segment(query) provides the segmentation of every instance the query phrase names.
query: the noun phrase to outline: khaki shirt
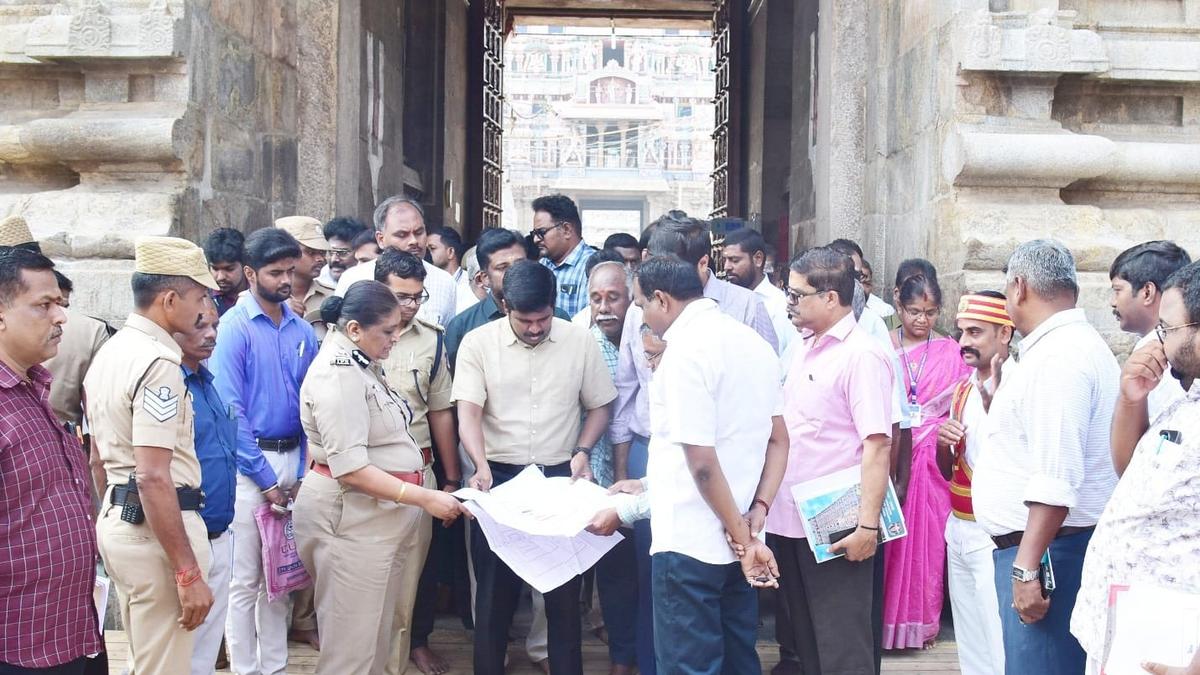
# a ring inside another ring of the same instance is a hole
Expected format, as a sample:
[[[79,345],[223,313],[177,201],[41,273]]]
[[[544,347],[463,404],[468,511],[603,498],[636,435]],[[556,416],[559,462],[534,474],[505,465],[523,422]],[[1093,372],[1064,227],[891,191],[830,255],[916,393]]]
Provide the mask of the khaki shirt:
[[[62,338],[56,355],[43,364],[53,375],[50,393],[50,402],[59,422],[80,424],[82,417],[81,403],[84,378],[96,354],[109,337],[107,326],[101,321],[67,309],[68,320],[63,326]]]
[[[320,308],[326,298],[334,294],[334,289],[327,286],[318,279],[314,279],[303,300],[305,310],[303,317],[314,329],[318,341],[322,341],[327,333],[326,324],[320,320]]]
[[[604,406],[616,398],[616,391],[599,347],[589,330],[555,317],[547,338],[534,348],[519,340],[505,316],[467,333],[459,349],[452,391],[454,401],[465,401],[483,407],[483,433],[486,458],[491,461],[517,465],[539,464],[550,465],[568,461],[578,441],[583,412]]]
[[[421,319],[414,319],[401,333],[388,358],[383,363],[383,370],[391,387],[407,401],[413,413],[410,432],[417,444],[424,449],[432,446],[431,433],[427,417],[428,412],[447,410],[452,407],[451,392],[452,382],[446,358],[444,340],[436,377],[430,381],[442,329]]]
[[[327,465],[335,478],[371,465],[390,472],[418,471],[426,467],[421,452],[408,430],[412,415],[406,402],[389,388],[379,363],[370,362],[341,331],[332,330],[309,369],[300,390],[301,422],[309,443],[309,453],[314,462]]]
[[[165,448],[172,451],[171,474],[176,486],[201,487],[201,469],[194,449],[192,400],[183,380],[180,347],[164,329],[147,318],[135,313],[129,316],[123,328],[109,340],[105,349],[96,356],[84,380],[88,415],[93,441],[104,464],[109,485],[126,484],[135,467],[134,446]]]

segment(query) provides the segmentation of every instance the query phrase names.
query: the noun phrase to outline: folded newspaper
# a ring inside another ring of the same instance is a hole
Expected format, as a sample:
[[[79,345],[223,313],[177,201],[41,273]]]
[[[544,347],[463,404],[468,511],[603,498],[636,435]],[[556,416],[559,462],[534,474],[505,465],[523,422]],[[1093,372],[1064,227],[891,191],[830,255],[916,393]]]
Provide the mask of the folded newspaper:
[[[845,553],[830,553],[832,544],[857,529],[861,490],[861,466],[855,466],[792,486],[791,491],[801,518],[808,543],[818,564],[841,556]],[[906,536],[907,532],[902,511],[890,478],[880,513],[878,541],[882,543]]]
[[[584,530],[598,511],[612,507],[632,495],[608,495],[604,488],[584,480],[571,482],[569,478],[547,478],[533,465],[509,481],[486,492],[464,487],[454,493],[472,514],[485,535],[492,550],[520,577],[540,592],[548,592],[589,569],[624,537],[619,532],[604,538]]]

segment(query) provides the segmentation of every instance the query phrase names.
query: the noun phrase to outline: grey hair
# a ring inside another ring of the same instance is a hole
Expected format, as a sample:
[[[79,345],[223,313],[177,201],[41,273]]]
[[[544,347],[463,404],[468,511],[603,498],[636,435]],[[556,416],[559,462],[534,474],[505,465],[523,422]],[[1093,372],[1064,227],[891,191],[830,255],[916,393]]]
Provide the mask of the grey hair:
[[[474,245],[462,255],[461,261],[461,265],[466,271],[469,277],[473,279],[480,269]]]
[[[1052,239],[1037,239],[1018,245],[1009,259],[1005,269],[1007,283],[1011,283],[1018,276],[1023,278],[1030,289],[1039,296],[1048,298],[1069,292],[1077,297],[1079,290],[1074,257],[1068,248],[1060,242]]]
[[[592,273],[604,266],[617,266],[621,268],[626,282],[626,286],[630,297],[633,295],[633,285],[634,277],[633,270],[626,264],[614,261],[603,261],[595,265],[592,269]],[[589,286],[591,277],[593,275],[589,275]]]
[[[374,227],[377,232],[383,231],[386,218],[391,209],[395,206],[402,204],[408,205],[415,209],[424,223],[424,216],[423,209],[417,201],[400,195],[394,195],[386,199],[377,206],[373,213],[373,221]]]
[[[856,320],[860,320],[866,306],[867,300],[865,290],[860,280],[855,280],[855,286],[852,301],[852,309]]]

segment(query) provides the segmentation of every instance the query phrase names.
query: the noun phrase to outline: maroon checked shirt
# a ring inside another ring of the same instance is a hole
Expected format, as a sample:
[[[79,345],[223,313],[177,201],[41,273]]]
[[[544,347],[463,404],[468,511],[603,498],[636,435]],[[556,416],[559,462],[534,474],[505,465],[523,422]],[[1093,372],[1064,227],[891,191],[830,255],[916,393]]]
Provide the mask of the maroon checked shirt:
[[[51,373],[39,365],[29,370],[29,381],[0,361],[0,663],[30,668],[44,668],[59,665],[104,650],[92,597],[97,549],[91,503],[87,459],[76,439],[59,424],[48,401]]]

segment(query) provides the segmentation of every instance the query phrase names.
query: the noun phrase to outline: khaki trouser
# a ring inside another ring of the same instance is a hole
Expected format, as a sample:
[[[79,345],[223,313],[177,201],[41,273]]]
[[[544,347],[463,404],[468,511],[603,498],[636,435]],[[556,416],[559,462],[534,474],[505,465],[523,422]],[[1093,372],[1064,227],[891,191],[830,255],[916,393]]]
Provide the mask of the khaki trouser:
[[[311,586],[291,593],[291,597],[293,605],[290,626],[290,631],[317,631],[317,625],[313,589]]]
[[[411,628],[414,605],[421,577],[431,541],[433,521],[423,510],[416,509],[419,517],[414,530],[410,528],[412,545],[405,545],[399,553],[396,564],[402,569],[399,594],[395,603],[393,630],[396,637],[392,642],[391,651],[385,671],[386,675],[402,675],[409,666],[409,656],[412,633]],[[426,470],[424,487],[436,490],[436,481],[431,470]]]
[[[421,508],[385,502],[355,491],[344,491],[336,480],[311,472],[304,480],[293,514],[297,545],[300,556],[314,581],[314,600],[323,643],[332,647],[321,651],[316,670],[317,675],[383,674],[393,654],[407,655],[410,636],[408,626],[423,561],[427,553],[431,531],[430,520]],[[397,627],[397,614],[406,620]],[[431,475],[426,475],[426,485],[431,484]]]
[[[108,574],[119,596],[119,608],[129,641],[129,675],[177,675],[189,672],[194,644],[194,634],[181,628],[178,622],[182,612],[172,564],[147,523],[136,525],[120,520],[121,507],[105,503],[97,524],[98,546]],[[205,525],[196,511],[183,511],[182,518],[194,556],[207,581],[210,563],[210,552]]]

